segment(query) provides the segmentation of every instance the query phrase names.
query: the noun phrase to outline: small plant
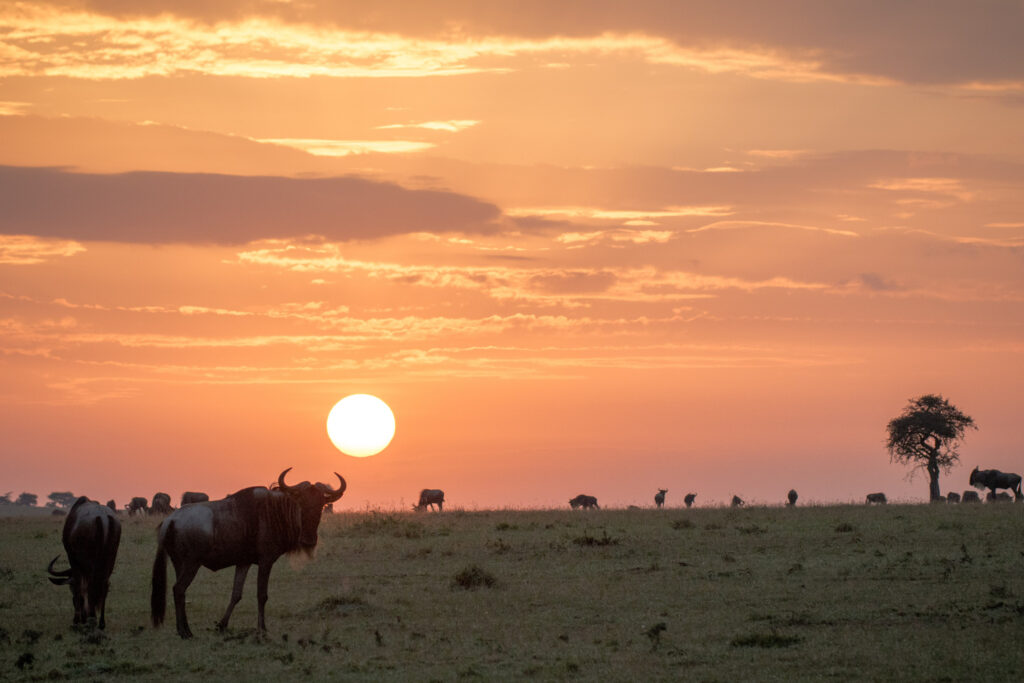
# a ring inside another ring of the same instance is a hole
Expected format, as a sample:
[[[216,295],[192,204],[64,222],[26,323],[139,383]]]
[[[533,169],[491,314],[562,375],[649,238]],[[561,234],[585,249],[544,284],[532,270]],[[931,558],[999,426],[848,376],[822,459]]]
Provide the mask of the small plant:
[[[474,564],[467,567],[462,570],[455,575],[451,585],[452,589],[460,588],[466,590],[474,590],[483,587],[491,588],[495,586],[497,582],[496,576]]]

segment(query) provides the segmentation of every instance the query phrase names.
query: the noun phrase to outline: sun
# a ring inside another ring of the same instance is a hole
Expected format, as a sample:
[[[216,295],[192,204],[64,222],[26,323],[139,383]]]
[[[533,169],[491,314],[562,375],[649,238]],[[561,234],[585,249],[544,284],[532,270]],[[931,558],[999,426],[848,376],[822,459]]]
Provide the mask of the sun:
[[[367,457],[379,453],[389,445],[395,433],[395,417],[389,406],[379,398],[368,394],[353,394],[342,399],[332,408],[327,418],[327,432],[330,439],[337,448],[346,454],[357,457]]]

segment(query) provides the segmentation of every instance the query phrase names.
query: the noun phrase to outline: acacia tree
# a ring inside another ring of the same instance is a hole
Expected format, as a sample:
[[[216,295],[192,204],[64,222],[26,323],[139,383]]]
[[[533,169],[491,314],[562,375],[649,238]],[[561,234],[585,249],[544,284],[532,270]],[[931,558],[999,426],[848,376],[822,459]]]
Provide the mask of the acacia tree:
[[[977,429],[973,419],[963,413],[940,395],[928,394],[910,400],[900,415],[889,422],[887,447],[891,461],[924,469],[929,475],[930,500],[940,500],[939,471],[948,472],[959,460],[958,448],[967,429]]]

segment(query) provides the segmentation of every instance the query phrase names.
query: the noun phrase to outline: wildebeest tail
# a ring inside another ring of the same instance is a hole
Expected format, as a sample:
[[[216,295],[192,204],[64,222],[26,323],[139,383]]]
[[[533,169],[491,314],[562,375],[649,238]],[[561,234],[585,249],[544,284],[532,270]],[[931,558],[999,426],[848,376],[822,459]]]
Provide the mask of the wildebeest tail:
[[[168,523],[164,529],[162,524],[158,534],[158,542],[157,551],[153,566],[151,600],[151,616],[153,627],[159,627],[163,623],[166,610],[166,589],[167,585],[166,570],[167,558],[165,545],[172,540],[174,532],[173,521]]]

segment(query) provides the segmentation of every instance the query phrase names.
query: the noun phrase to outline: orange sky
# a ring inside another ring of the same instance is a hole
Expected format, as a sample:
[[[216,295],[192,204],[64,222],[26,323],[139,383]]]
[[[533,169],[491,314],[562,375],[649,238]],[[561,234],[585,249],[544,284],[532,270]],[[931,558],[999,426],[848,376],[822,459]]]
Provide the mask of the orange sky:
[[[444,488],[450,506],[555,506],[584,491],[610,506],[648,504],[659,487],[673,506],[690,490],[706,505],[738,495],[752,502],[780,503],[791,486],[807,501],[857,501],[877,489],[896,499],[925,500],[926,480],[888,462],[884,427],[914,395],[941,393],[978,422],[943,490],[963,490],[971,467],[1024,470],[1020,393],[1024,367],[1024,5],[1004,2],[718,2],[563,0],[405,2],[88,0],[0,2],[0,456],[5,464],[0,493],[69,491],[103,499],[202,489],[216,496],[269,480],[291,465],[297,478],[329,482],[335,469],[350,481],[342,508],[408,506],[422,487]],[[332,404],[349,393],[373,393],[391,404],[398,422],[394,442],[378,457],[352,459],[333,448],[323,426]]]

